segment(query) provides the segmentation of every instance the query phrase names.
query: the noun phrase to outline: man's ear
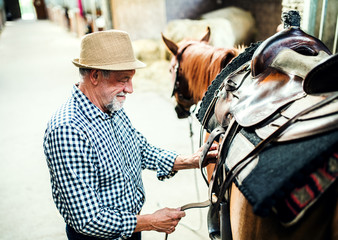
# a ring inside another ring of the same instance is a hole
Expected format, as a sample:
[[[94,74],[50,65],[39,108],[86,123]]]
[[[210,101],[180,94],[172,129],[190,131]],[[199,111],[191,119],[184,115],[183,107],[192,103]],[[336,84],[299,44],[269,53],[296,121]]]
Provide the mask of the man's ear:
[[[93,68],[90,72],[89,77],[92,84],[96,86],[98,83],[99,78],[101,73],[100,70],[94,69]]]

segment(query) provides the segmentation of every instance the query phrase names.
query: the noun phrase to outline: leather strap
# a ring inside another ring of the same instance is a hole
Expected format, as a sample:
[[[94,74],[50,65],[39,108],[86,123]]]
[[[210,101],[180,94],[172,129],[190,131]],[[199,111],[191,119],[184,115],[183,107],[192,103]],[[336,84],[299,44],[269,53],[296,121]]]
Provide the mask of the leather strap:
[[[234,178],[252,161],[267,144],[274,140],[293,123],[297,121],[300,117],[316,109],[323,106],[337,98],[338,98],[338,93],[335,93],[318,103],[313,105],[297,114],[287,122],[279,128],[267,138],[261,141],[262,142],[245,157],[240,161],[228,172],[221,185],[219,194],[218,194],[216,203],[213,205],[213,209],[222,209],[221,214],[224,215],[221,222],[227,223],[225,225],[223,224],[221,235],[222,240],[224,239],[228,240],[232,240],[231,226],[230,222],[229,209],[229,199],[222,200],[225,195],[225,193],[229,191],[230,184],[232,183]],[[217,168],[214,173],[213,180],[217,177]],[[210,188],[212,192],[213,183]],[[220,164],[224,161],[219,161]],[[227,134],[225,139],[228,137]]]
[[[192,45],[193,44],[189,44],[183,48],[180,53],[178,53],[176,57],[177,61],[177,64],[175,66],[175,75],[176,73],[175,78],[174,85],[173,89],[172,94],[171,96],[175,96],[174,95],[177,91],[179,87],[179,77],[180,63],[182,56],[184,52],[188,47]]]
[[[199,164],[201,171],[202,171],[202,166],[204,165],[206,158],[208,152],[212,144],[215,140],[218,137],[223,133],[225,132],[224,128],[220,126],[213,130],[205,144],[204,148],[201,155]],[[202,202],[192,203],[186,204],[180,207],[182,211],[195,208],[202,208],[209,207],[211,203],[211,200],[208,199],[208,200]],[[202,175],[206,181],[207,185],[208,183],[208,182],[203,172],[202,173]],[[168,234],[165,235],[165,240],[169,239],[168,238]]]
[[[202,166],[204,165],[206,158],[208,152],[212,144],[215,140],[218,137],[223,133],[225,132],[224,128],[220,126],[213,130],[205,144],[204,148],[201,155],[199,164],[201,171],[202,171]],[[208,198],[208,200],[202,202],[190,203],[184,205],[180,207],[182,211],[195,208],[202,208],[209,207],[211,203],[211,202]],[[203,172],[202,173],[202,175],[208,185],[208,182]],[[166,240],[168,239],[168,235],[166,232],[165,239]]]
[[[226,181],[221,179],[217,179],[219,176],[223,178],[223,174],[221,174],[223,170],[222,166],[223,166],[224,163],[231,143],[237,132],[238,132],[239,126],[235,119],[236,118],[232,118],[229,125],[226,130],[225,135],[220,145],[218,160],[209,185],[209,198],[212,199],[214,188],[216,186],[215,183],[224,181]]]
[[[211,202],[209,201],[211,200],[207,200],[203,202],[192,203],[186,204],[180,207],[182,211],[183,211],[194,208],[202,208],[209,207]],[[168,235],[166,232],[165,239],[166,240],[168,239]]]
[[[300,117],[305,114],[314,110],[332,101],[338,97],[338,93],[335,93],[318,103],[304,110],[290,119],[267,138],[257,145],[258,146],[254,149],[245,157],[240,161],[229,171],[230,175],[230,178],[226,177],[221,186],[219,195],[215,204],[216,206],[220,204],[226,191],[229,187],[235,177],[240,173],[243,168],[247,166],[247,164],[251,162],[265,146],[280,135],[280,134]],[[212,133],[209,137],[207,143],[206,147],[204,148],[200,163],[200,167],[201,166],[211,145],[215,138],[226,131],[221,127],[217,127]],[[194,208],[202,208],[210,206],[212,200],[207,200],[203,202],[194,203],[190,203],[182,206],[181,209],[182,211]],[[168,238],[168,234],[165,235],[165,240]],[[244,161],[249,160],[246,162]]]
[[[206,125],[208,120],[209,119],[211,114],[214,109],[214,107],[219,97],[218,95],[220,92],[225,86],[225,85],[224,81],[223,81],[220,87],[215,91],[214,96],[206,111],[206,112],[202,120],[202,126],[207,129]]]
[[[207,154],[210,148],[213,143],[220,135],[225,133],[225,129],[221,126],[219,126],[212,131],[208,138],[206,142],[200,158],[199,166],[201,170],[202,175],[208,187],[209,185],[209,183],[203,171],[203,167],[205,164]]]
[[[181,207],[181,209],[182,211],[195,208],[204,208],[210,206],[211,201],[209,199],[207,200],[202,202],[192,203],[186,204]]]
[[[241,160],[228,172],[226,177],[222,183],[220,189],[218,196],[217,201],[214,205],[218,206],[222,200],[226,190],[229,188],[234,179],[252,160],[256,158],[261,151],[272,141],[279,137],[279,135],[295,122],[302,116],[320,107],[321,107],[337,98],[338,98],[338,92],[330,95],[325,99],[311,106],[297,114],[291,118],[268,137],[260,142],[256,147]]]

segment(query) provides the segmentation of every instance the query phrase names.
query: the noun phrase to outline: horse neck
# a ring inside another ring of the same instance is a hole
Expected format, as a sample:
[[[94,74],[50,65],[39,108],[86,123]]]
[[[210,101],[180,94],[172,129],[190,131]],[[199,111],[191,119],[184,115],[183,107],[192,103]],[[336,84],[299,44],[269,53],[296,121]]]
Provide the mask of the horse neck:
[[[216,77],[223,67],[234,57],[238,54],[236,49],[231,49],[215,48],[211,46],[201,43],[192,45],[187,48],[182,56],[181,66],[182,68],[182,72],[186,80],[187,80],[190,92],[195,102],[200,101],[204,95],[208,87],[211,83]]]

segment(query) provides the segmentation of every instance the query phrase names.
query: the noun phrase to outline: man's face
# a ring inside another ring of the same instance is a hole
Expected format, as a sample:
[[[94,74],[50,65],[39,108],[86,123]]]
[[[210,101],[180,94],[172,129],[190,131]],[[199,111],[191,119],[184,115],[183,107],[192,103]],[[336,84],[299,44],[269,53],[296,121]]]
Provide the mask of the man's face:
[[[135,73],[135,70],[127,70],[123,71],[111,71],[108,78],[102,76],[102,80],[99,84],[101,95],[102,103],[104,110],[111,112],[121,109],[126,98],[126,94],[130,94],[133,92],[132,79]]]

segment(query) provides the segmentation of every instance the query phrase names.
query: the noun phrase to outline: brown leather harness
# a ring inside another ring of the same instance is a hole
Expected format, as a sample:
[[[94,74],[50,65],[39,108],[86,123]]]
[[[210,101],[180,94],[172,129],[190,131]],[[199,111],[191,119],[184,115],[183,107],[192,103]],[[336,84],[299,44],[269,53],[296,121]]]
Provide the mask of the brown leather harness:
[[[176,60],[177,62],[174,68],[174,69],[175,76],[173,89],[171,97],[177,94],[178,101],[177,102],[177,106],[178,110],[184,114],[184,116],[190,116],[191,112],[188,110],[185,109],[195,104],[193,97],[187,97],[183,95],[180,91],[181,81],[182,77],[180,75],[180,62],[183,54],[188,47],[192,45],[193,44],[187,44],[176,56]]]
[[[220,227],[226,231],[221,232],[221,239],[232,239],[229,211],[230,191],[230,187],[235,179],[271,142],[276,141],[293,125],[297,123],[301,118],[331,103],[338,98],[338,92],[323,95],[323,99],[313,104],[306,105],[306,107],[302,108],[291,117],[264,138],[262,138],[261,142],[235,164],[226,172],[224,166],[230,145],[235,136],[244,125],[237,121],[245,119],[233,114],[235,111],[229,112],[223,115],[224,119],[229,116],[229,118],[221,121],[221,125],[212,131],[204,147],[200,160],[200,168],[203,176],[209,186],[209,200],[201,203],[193,203],[182,206],[182,210],[198,207],[208,207],[211,203],[212,211],[222,211],[226,216],[221,223],[225,224]],[[201,124],[205,126],[210,118],[216,104],[220,100],[221,92],[224,90],[231,93],[237,91],[250,74],[246,73],[232,85],[230,81],[224,82],[215,94],[214,98],[208,108]],[[210,184],[208,183],[201,167],[205,166],[207,154],[212,144],[216,140],[221,140],[218,159]],[[305,45],[304,49],[315,52],[327,48],[320,44],[310,37],[304,42],[301,42],[305,39],[299,39],[298,29],[291,29],[289,33],[297,38],[301,43]],[[283,102],[275,109],[270,109],[266,116],[258,121],[255,119],[246,123],[250,126],[256,125],[260,121],[266,120],[274,112],[278,109],[307,95],[302,93],[293,99]],[[261,54],[259,57],[252,60],[252,66],[265,66],[261,69],[255,69],[253,73],[254,77],[261,76],[262,69],[266,69],[266,64],[269,66],[273,65],[273,59],[269,58],[268,64],[264,59]],[[281,48],[289,48],[279,44],[284,41],[280,39],[276,42],[272,41],[268,41],[261,46],[261,50],[268,47],[270,50],[276,48],[281,52]],[[175,86],[177,85],[176,90],[174,86],[173,94],[178,90],[179,66],[179,61],[183,52],[188,46],[186,46],[177,58]],[[234,75],[241,71],[248,71],[248,67],[244,64]],[[260,51],[264,54],[269,57],[270,51]],[[262,64],[258,64],[254,60],[258,61]],[[290,96],[284,96],[286,100]],[[281,33],[277,38],[283,36]],[[227,80],[231,80],[230,76]],[[306,42],[309,38],[309,43]]]

